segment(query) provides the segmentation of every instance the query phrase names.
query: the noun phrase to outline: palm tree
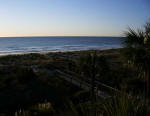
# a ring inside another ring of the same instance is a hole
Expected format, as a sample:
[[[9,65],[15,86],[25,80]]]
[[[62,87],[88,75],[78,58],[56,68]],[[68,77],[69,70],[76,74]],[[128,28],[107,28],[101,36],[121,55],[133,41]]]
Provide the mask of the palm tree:
[[[96,77],[100,77],[102,75],[106,72],[109,73],[107,72],[109,68],[108,69],[108,64],[104,56],[100,55],[100,57],[96,52],[96,51],[93,52],[89,53],[84,56],[81,57],[78,64],[79,69],[80,73],[83,77],[87,77],[87,79],[90,78],[91,80],[91,99],[93,104],[96,102],[95,88],[96,86],[95,81]],[[94,113],[93,115],[95,116],[96,115],[95,112],[97,111],[94,111],[95,110],[95,106],[93,105],[93,111]]]
[[[150,86],[149,84],[150,80],[150,50],[149,52],[150,48],[150,22],[147,22],[143,30],[139,30],[135,31],[130,28],[128,30],[125,34],[125,38],[126,36],[124,43],[123,43],[125,47],[123,50],[123,55],[127,60],[129,64],[133,66],[139,70],[140,74],[143,73],[143,77],[145,78],[146,83],[146,87],[147,91],[146,89],[147,96],[147,98],[149,94],[150,96],[150,90],[149,92]]]

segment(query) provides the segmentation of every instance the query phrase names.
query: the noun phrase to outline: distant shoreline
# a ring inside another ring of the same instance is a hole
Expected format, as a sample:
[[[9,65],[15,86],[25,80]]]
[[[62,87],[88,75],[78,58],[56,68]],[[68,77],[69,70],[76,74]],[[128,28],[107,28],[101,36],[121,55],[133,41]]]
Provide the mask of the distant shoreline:
[[[109,49],[105,48],[107,49],[94,49],[80,50],[75,50],[61,51],[46,51],[36,52],[32,52],[22,53],[24,52],[20,53],[16,53],[4,54],[0,54],[0,58],[2,56],[8,56],[12,55],[10,56],[17,55],[22,55],[35,54],[43,54],[41,55],[52,53],[67,53],[71,52],[69,53],[74,52],[82,52],[93,51],[97,50],[95,51],[112,51],[112,52],[117,50],[117,51],[123,48],[107,48]]]

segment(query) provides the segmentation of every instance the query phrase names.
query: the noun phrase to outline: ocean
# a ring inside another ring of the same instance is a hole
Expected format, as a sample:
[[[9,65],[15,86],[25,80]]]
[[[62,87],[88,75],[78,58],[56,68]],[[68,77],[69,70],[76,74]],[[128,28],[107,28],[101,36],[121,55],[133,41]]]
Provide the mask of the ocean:
[[[66,36],[68,37],[60,36],[52,36],[48,37],[0,37],[0,55],[11,54],[29,53],[44,52],[55,52],[74,51],[82,50],[97,49],[107,49],[116,48],[120,48],[122,47],[123,37],[85,37],[87,36],[82,37],[78,37]]]

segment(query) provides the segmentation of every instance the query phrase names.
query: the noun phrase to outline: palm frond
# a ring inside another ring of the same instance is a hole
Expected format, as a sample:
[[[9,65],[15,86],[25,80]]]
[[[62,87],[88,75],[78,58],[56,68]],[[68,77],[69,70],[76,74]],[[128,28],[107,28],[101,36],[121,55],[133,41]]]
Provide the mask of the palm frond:
[[[145,31],[146,35],[150,36],[150,21],[146,23],[144,27],[145,27]]]
[[[124,47],[132,47],[143,46],[144,44],[144,32],[141,30],[134,31],[134,30],[129,27],[128,29],[129,30],[124,33],[124,34],[126,38],[124,42],[122,43],[126,46]]]

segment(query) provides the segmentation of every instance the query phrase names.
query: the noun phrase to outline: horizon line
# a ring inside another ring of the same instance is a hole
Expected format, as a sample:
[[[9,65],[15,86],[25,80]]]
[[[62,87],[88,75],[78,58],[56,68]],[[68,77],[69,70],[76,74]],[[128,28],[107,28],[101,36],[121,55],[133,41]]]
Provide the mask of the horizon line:
[[[47,35],[43,36],[0,36],[0,38],[4,38],[13,37],[124,37],[122,36],[105,36],[107,35],[102,36],[90,35],[61,35],[63,36],[59,35],[50,35],[46,36]]]

